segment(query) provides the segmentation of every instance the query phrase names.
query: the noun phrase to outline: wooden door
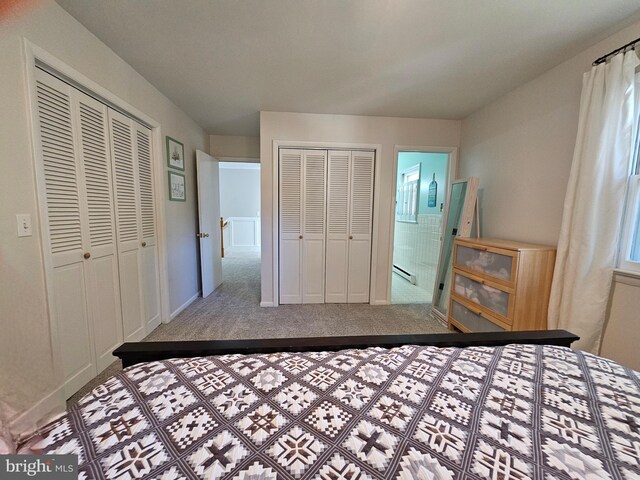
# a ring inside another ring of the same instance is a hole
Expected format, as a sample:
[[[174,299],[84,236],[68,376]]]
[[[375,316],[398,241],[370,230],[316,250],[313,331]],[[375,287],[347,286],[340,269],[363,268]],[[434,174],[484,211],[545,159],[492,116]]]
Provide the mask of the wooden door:
[[[326,303],[347,303],[347,298],[349,235],[349,193],[350,183],[349,179],[351,156],[351,151],[328,151],[327,198],[327,221],[325,299]]]
[[[141,274],[141,287],[143,295],[144,326],[147,334],[154,330],[161,322],[160,295],[159,270],[159,258],[157,238],[153,173],[153,155],[150,129],[133,121],[133,127],[135,138],[135,154],[137,166],[139,194],[140,227],[139,231],[141,236],[140,248]]]
[[[369,298],[371,267],[371,248],[373,201],[374,167],[374,152],[353,151],[351,160],[350,173],[349,222],[348,295],[348,303],[369,303]]]
[[[79,161],[83,191],[81,196],[86,204],[87,228],[89,247],[87,253],[90,257],[85,261],[89,314],[92,330],[92,342],[95,353],[97,372],[102,371],[115,360],[111,352],[122,343],[123,339],[116,241],[111,164],[109,149],[107,107],[82,92],[72,89],[76,124],[79,126]]]
[[[145,335],[145,325],[141,273],[141,221],[138,170],[135,151],[135,133],[134,122],[128,117],[109,109],[109,128],[113,176],[114,180],[116,224],[119,273],[124,341],[140,341]]]
[[[327,150],[308,150],[303,152],[303,204],[302,253],[301,257],[302,269],[302,303],[324,303],[325,299],[324,293],[325,279],[325,244],[326,204],[326,172]]]
[[[279,304],[297,304],[302,303],[302,241],[303,237],[302,226],[302,195],[303,189],[302,158],[303,154],[302,150],[281,149],[279,156]]]
[[[219,162],[213,157],[197,149],[196,154],[196,166],[198,191],[199,237],[202,286],[202,296],[206,297],[214,291],[222,282],[221,240],[220,231]]]
[[[48,251],[47,260],[50,264],[53,303],[51,314],[55,317],[61,358],[64,391],[67,396],[71,395],[97,374],[92,345],[92,334],[88,311],[86,261],[84,257],[89,245],[85,227],[87,213],[82,201],[81,171],[78,160],[78,144],[77,133],[74,123],[72,92],[71,87],[50,75],[36,70],[36,99],[38,114],[40,164],[38,169],[39,189],[46,206],[43,221],[43,234]]]

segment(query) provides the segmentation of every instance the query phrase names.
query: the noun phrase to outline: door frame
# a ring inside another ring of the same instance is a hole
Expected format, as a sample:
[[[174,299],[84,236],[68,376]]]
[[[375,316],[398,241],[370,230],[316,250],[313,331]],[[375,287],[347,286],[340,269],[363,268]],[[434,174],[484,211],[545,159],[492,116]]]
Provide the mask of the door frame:
[[[32,164],[35,180],[34,186],[38,207],[34,221],[38,226],[38,236],[44,268],[44,280],[47,314],[49,320],[53,368],[56,378],[62,378],[61,347],[59,336],[59,322],[55,314],[53,291],[53,265],[50,253],[50,239],[47,227],[46,191],[42,169],[38,166],[42,153],[38,143],[39,126],[36,90],[36,70],[38,66],[95,99],[145,125],[151,130],[153,154],[153,172],[155,211],[158,243],[158,264],[160,288],[161,323],[169,323],[168,269],[166,244],[166,219],[164,207],[166,198],[164,175],[163,148],[161,124],[40,47],[23,37],[23,48],[29,124]],[[54,407],[58,408],[65,405],[63,385],[56,385],[55,390],[30,409],[15,419],[16,424],[31,417],[45,416]]]
[[[393,260],[395,233],[395,222],[397,186],[398,164],[398,157],[399,153],[409,152],[422,153],[445,153],[449,155],[447,170],[446,190],[448,190],[450,183],[454,180],[458,178],[458,147],[439,147],[417,146],[395,145],[394,148],[392,183],[392,191],[396,192],[391,199],[389,207],[390,229],[390,241],[389,270],[387,294],[387,303],[391,304],[392,281],[393,277]],[[441,229],[444,229],[444,224]]]
[[[335,142],[322,142],[288,141],[273,140],[272,151],[272,226],[272,268],[273,296],[270,302],[261,301],[261,306],[266,307],[279,306],[279,267],[280,263],[279,254],[279,148],[305,149],[350,150],[363,150],[374,151],[373,219],[372,228],[370,289],[369,304],[375,304],[376,274],[378,243],[377,233],[379,228],[380,200],[376,192],[380,192],[380,171],[382,144]]]

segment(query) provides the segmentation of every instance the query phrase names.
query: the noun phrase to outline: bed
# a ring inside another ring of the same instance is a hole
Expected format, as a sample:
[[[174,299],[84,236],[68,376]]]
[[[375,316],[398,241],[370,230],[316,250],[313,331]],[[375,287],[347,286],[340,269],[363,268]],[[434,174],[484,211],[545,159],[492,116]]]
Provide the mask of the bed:
[[[80,478],[197,479],[201,478],[258,479],[519,479],[636,479],[640,477],[640,375],[609,360],[567,348],[578,337],[563,331],[482,334],[348,337],[246,341],[152,343],[125,344],[115,352],[127,367],[85,396],[63,416],[46,426],[32,449],[41,453],[76,453],[79,458]]]

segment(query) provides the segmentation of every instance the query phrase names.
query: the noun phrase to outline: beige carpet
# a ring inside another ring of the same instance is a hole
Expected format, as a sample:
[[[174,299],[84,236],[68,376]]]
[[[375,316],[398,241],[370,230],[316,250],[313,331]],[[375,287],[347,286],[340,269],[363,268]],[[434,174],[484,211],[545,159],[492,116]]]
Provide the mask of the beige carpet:
[[[161,325],[143,341],[202,340],[330,336],[385,334],[448,333],[447,329],[429,317],[430,304],[389,305],[384,306],[332,304],[318,305],[295,305],[266,308],[260,308],[260,259],[244,257],[223,258],[223,283],[215,292],[205,299],[199,298],[180,314],[170,323]],[[68,404],[74,403],[96,386],[119,370],[121,366],[119,360],[111,365],[68,400]]]

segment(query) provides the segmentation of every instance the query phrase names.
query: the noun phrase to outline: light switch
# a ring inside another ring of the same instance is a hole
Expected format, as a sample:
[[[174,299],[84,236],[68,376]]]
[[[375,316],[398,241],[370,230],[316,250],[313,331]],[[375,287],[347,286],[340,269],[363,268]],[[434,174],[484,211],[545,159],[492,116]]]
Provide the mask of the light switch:
[[[31,218],[30,214],[16,214],[17,221],[18,237],[25,237],[32,236],[32,231]]]

